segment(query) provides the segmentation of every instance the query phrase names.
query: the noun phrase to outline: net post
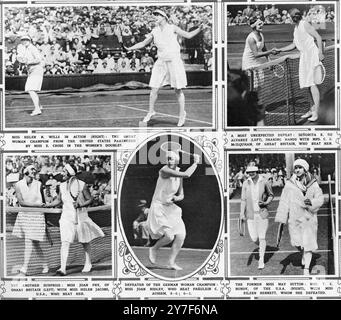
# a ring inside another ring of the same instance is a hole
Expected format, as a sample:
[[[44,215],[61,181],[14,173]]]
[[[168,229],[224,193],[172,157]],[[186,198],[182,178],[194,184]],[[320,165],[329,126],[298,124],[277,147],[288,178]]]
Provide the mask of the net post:
[[[284,60],[285,76],[285,84],[287,96],[286,94],[286,104],[288,117],[287,124],[290,125],[290,91],[292,90],[289,90],[289,74],[288,59],[286,59]],[[294,115],[294,120],[295,118],[295,113]],[[295,125],[295,120],[294,123]],[[294,108],[293,109],[294,111]]]

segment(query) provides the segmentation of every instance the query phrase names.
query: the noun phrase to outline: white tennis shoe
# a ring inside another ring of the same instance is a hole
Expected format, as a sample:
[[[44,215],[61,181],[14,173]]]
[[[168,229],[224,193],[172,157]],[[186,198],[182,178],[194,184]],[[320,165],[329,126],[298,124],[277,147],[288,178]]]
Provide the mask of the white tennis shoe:
[[[156,113],[155,111],[151,111],[153,112],[148,112],[146,116],[144,117],[143,122],[149,122],[151,119]]]

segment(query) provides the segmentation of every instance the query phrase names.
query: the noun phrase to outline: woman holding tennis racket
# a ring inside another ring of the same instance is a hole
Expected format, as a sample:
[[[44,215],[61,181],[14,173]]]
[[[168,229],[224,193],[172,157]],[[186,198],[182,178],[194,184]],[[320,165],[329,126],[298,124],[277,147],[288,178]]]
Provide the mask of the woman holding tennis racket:
[[[284,224],[288,223],[288,227],[290,236],[291,244],[299,249],[302,253],[302,266],[304,266],[304,275],[308,275],[312,257],[312,253],[318,249],[317,238],[318,221],[317,217],[317,213],[324,201],[324,197],[321,189],[316,181],[309,172],[309,164],[303,159],[298,159],[294,161],[294,173],[290,179],[286,183],[281,195],[280,200],[275,219],[275,221]]]
[[[151,89],[149,104],[149,112],[142,121],[148,123],[155,114],[155,105],[160,87],[170,84],[174,89],[179,105],[179,120],[177,126],[180,127],[184,125],[186,117],[185,104],[185,97],[182,89],[186,87],[187,83],[186,73],[183,62],[181,58],[180,45],[178,41],[178,36],[190,39],[196,36],[205,28],[202,24],[195,30],[188,32],[181,29],[179,27],[169,23],[167,14],[163,11],[158,9],[153,12],[156,22],[156,26],[144,41],[140,42],[129,48],[125,48],[126,50],[131,51],[141,49],[143,48],[153,41],[158,50],[158,59],[153,67],[149,85]]]
[[[66,276],[66,266],[69,253],[70,244],[76,241],[81,242],[85,253],[85,265],[81,272],[90,272],[92,267],[90,254],[91,252],[91,247],[90,242],[94,239],[100,237],[104,237],[104,234],[100,227],[93,222],[88,216],[86,208],[92,201],[92,197],[84,181],[79,180],[76,176],[77,168],[72,164],[66,164],[63,170],[63,179],[65,180],[60,186],[60,192],[58,196],[58,199],[49,205],[50,207],[59,205],[61,203],[63,204],[61,217],[59,221],[61,240],[61,267],[57,270],[56,274],[60,276]]]
[[[321,78],[324,68],[321,61],[324,59],[323,46],[321,37],[312,25],[302,19],[302,14],[298,9],[294,8],[290,12],[291,19],[295,25],[293,43],[285,47],[273,49],[279,52],[285,52],[293,50],[296,48],[300,51],[299,70],[299,80],[300,88],[310,88],[311,95],[314,103],[308,112],[300,117],[302,118],[314,122],[318,120],[318,112],[320,105],[320,93],[317,85],[322,82]],[[317,46],[315,43],[316,39]]]
[[[172,151],[167,151],[167,164],[161,168],[152,200],[147,221],[147,226],[152,239],[158,239],[154,246],[149,249],[149,259],[152,264],[156,263],[157,250],[173,241],[168,262],[168,267],[174,270],[182,270],[182,268],[176,264],[175,260],[184,242],[186,235],[186,229],[182,217],[182,209],[174,203],[184,199],[183,178],[189,178],[195,171],[200,160],[200,155],[194,154],[194,163],[185,171],[181,171],[177,164],[180,160],[179,153]]]
[[[44,65],[43,60],[40,54],[38,49],[31,43],[31,39],[28,35],[24,35],[26,36],[21,37],[21,44],[18,45],[17,52],[18,52],[17,59],[19,62],[26,65],[28,75],[25,86],[25,91],[29,93],[34,105],[34,109],[30,116],[40,115],[42,113],[42,109],[37,92],[41,90],[43,79],[44,69]]]

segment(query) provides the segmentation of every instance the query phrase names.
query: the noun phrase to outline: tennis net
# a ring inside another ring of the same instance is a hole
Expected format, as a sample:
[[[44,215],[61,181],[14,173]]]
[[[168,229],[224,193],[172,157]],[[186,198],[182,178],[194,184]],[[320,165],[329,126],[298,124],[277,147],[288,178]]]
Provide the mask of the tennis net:
[[[258,95],[259,103],[265,107],[265,125],[272,126],[300,124],[301,119],[300,117],[308,111],[312,105],[312,100],[310,95],[309,88],[300,89],[299,82],[299,53],[284,56],[272,61],[263,64],[249,71],[250,82],[250,90],[256,91]],[[323,83],[317,87],[319,87],[321,99],[323,99],[323,95],[335,85],[335,45],[325,48],[323,64],[326,71],[326,75]],[[283,67],[283,74],[278,74],[275,70],[276,65]]]
[[[53,208],[14,207],[6,207],[6,261],[7,277],[15,276],[23,263],[25,252],[25,239],[14,236],[12,233],[18,212],[24,212],[31,215],[33,220],[35,215],[41,213],[45,214],[47,240],[39,242],[46,259],[51,272],[56,271],[60,264],[60,253],[61,243],[59,223],[61,209]],[[89,217],[102,229],[105,237],[97,238],[91,241],[91,260],[94,265],[100,264],[96,270],[102,274],[111,274],[112,264],[112,238],[111,215],[111,206],[105,205],[104,206],[92,207],[88,208]],[[84,251],[80,243],[72,243],[70,247],[68,262],[68,268],[74,268],[79,267],[79,273],[84,263]],[[29,263],[27,275],[30,276],[42,275],[42,257],[34,247]],[[31,234],[36,235],[40,234],[41,230],[31,228]]]

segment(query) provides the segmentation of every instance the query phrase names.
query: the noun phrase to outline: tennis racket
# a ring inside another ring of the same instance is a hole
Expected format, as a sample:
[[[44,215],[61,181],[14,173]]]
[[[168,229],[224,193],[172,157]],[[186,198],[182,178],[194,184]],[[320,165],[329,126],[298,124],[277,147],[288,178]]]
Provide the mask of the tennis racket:
[[[285,70],[284,67],[278,64],[277,64],[273,66],[272,69],[274,76],[278,78],[283,78],[285,74]]]
[[[316,67],[315,65],[314,72],[314,83],[318,85],[322,84],[324,81],[326,75],[326,71],[324,66],[321,61]]]
[[[245,236],[246,228],[245,229],[245,224],[246,224],[244,219],[239,218],[238,221],[238,231],[240,236]]]
[[[284,223],[280,223],[278,227],[277,236],[276,243],[277,249],[279,246],[282,238],[284,227]]]
[[[177,153],[181,152],[182,153],[187,154],[193,157],[194,156],[193,154],[182,150],[181,147],[182,147],[180,143],[170,141],[167,141],[162,144],[160,148],[162,151],[167,152],[171,151]]]

